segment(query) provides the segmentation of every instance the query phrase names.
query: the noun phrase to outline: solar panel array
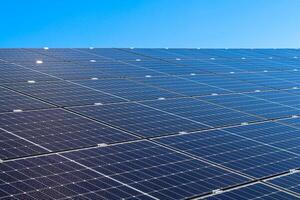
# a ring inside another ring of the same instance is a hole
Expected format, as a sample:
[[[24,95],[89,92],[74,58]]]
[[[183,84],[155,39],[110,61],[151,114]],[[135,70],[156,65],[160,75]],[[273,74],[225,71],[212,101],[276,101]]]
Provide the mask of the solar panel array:
[[[0,49],[0,199],[219,199],[300,199],[300,50],[296,49],[102,49],[95,48],[77,49],[44,49]]]

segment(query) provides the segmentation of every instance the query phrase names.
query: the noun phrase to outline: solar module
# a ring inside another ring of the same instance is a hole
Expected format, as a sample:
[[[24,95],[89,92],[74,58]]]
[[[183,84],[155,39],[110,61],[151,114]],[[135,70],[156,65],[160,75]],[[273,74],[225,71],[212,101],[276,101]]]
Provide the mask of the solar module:
[[[30,49],[0,49],[0,199],[139,199],[300,199],[300,72],[300,51],[296,49],[167,49],[111,48],[107,49],[95,48],[35,48]]]
[[[133,196],[137,199],[152,199],[150,196],[138,191],[139,190],[127,186],[121,182],[117,181],[110,177],[90,169],[84,166],[59,155],[52,155],[45,157],[35,157],[26,159],[10,161],[1,164],[1,184],[1,199],[71,199],[69,198],[78,199],[132,199]]]
[[[72,82],[62,81],[54,81],[50,82],[44,81],[46,82],[36,81],[38,82],[23,84],[15,83],[5,84],[5,86],[19,92],[25,93],[32,96],[43,100],[58,106],[72,106],[93,105],[96,103],[100,103],[104,104],[122,102],[126,101],[121,98],[99,91],[91,89],[87,87],[82,86]]]
[[[74,81],[77,83],[93,89],[96,90],[106,92],[106,93],[114,95],[123,99],[124,100],[129,101],[133,101],[152,100],[162,98],[172,98],[182,96],[184,95],[176,94],[175,92],[171,92],[163,89],[157,88],[147,85],[135,82],[131,80],[123,79],[100,79],[102,80],[96,79],[98,80],[84,80]]]
[[[259,97],[263,95],[259,92],[261,94],[234,94],[214,96],[199,97],[199,99],[207,101],[213,103],[242,112],[249,114],[254,115],[261,118],[269,119],[273,119],[289,117],[300,114],[300,110],[291,106],[282,104]]]
[[[200,161],[165,148],[147,141],[137,142],[117,145],[68,153],[63,155],[82,164],[114,178],[155,197],[159,199],[180,199],[206,193],[214,189],[232,186],[247,181],[247,178]]]
[[[27,96],[5,88],[0,87],[0,94],[1,92],[0,101],[0,113],[7,112],[12,112],[18,110],[34,110],[48,108],[54,107],[51,105],[43,102],[32,98]]]
[[[95,119],[108,124],[112,125],[121,129],[141,136],[148,137],[152,137],[161,135],[174,134],[181,132],[186,132],[206,129],[209,127],[201,123],[190,120],[172,113],[165,112],[139,103],[123,103],[121,104],[117,104],[94,106],[75,107],[70,109],[86,116],[90,116]]]
[[[216,164],[220,164],[227,167],[249,176],[254,177],[254,179],[268,177],[276,174],[280,174],[291,169],[298,168],[300,162],[300,158],[298,154],[288,150],[288,147],[285,149],[278,147],[278,145],[272,145],[264,142],[260,139],[252,138],[249,136],[243,136],[240,132],[239,127],[238,127],[221,130],[207,131],[205,132],[186,134],[158,139],[159,142],[198,157],[203,158]],[[244,129],[243,125],[240,129]]]
[[[23,112],[19,113],[8,113],[5,115],[0,115],[0,124],[3,129],[14,134],[21,138],[31,141],[33,143],[46,148],[53,152],[57,151],[68,150],[85,147],[96,146],[103,143],[112,143],[131,140],[135,138],[134,136],[128,134],[105,125],[80,116],[61,109],[50,109],[48,110]]]

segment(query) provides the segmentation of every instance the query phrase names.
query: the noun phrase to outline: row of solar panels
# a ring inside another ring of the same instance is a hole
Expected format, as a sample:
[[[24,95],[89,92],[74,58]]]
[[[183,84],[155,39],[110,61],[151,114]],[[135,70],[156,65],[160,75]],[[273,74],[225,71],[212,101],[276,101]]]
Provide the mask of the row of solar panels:
[[[241,57],[238,59],[229,59],[225,60],[218,57],[212,57],[206,60],[200,60],[196,58],[198,57],[185,59],[184,53],[173,55],[167,51],[160,53],[162,59],[166,55],[171,55],[174,57],[170,60],[158,59],[138,54],[139,51],[132,53],[126,51],[110,49],[100,50],[102,49],[82,50],[58,49],[50,50],[10,50],[2,49],[0,52],[0,58],[10,62],[21,64],[23,67],[16,65],[7,64],[2,66],[1,74],[3,74],[1,82],[11,81],[11,77],[20,82],[25,79],[21,76],[24,75],[35,77],[41,80],[57,80],[57,78],[70,80],[83,79],[88,79],[92,77],[105,78],[132,77],[130,78],[143,78],[148,75],[153,77],[168,76],[170,75],[187,77],[193,75],[214,75],[219,74],[218,78],[230,79],[231,77],[235,78],[239,78],[243,81],[251,81],[251,77],[242,75],[251,73],[254,79],[270,79],[276,81],[287,76],[296,76],[294,81],[299,74],[299,61],[298,57],[299,51],[295,51],[290,57],[280,57],[275,59],[272,54],[262,55],[267,59],[260,59]],[[33,73],[23,68],[26,67],[48,74]],[[157,54],[155,50],[149,50],[148,55]],[[240,56],[233,53],[227,49],[230,55]],[[42,65],[35,61],[43,61]],[[110,58],[102,57],[109,56]],[[9,71],[4,69],[10,69]],[[278,72],[284,72],[283,74]],[[52,77],[50,75],[57,77]]]
[[[214,191],[214,195],[207,199],[223,199],[227,197],[234,199],[258,199],[261,195],[262,199],[297,199],[296,195],[299,194],[299,183],[300,173],[296,172],[267,181],[268,186],[260,182],[248,184],[254,179],[247,176],[242,176],[229,170],[207,163],[201,159],[194,158],[147,141],[140,141],[109,146],[38,157],[8,161],[1,164],[1,197],[5,198],[28,199],[32,198],[41,199],[63,199],[67,198],[98,199],[146,199],[179,199],[208,193]],[[269,156],[277,154],[283,161],[275,161],[275,165],[267,165],[264,161],[268,156],[255,155],[256,159],[242,158],[241,162],[235,162],[229,161],[227,165],[242,169],[243,173],[258,176],[268,173],[274,173],[285,168],[293,167],[295,161],[299,163],[299,159],[288,157],[290,153],[280,153],[270,152]],[[216,188],[222,188],[231,187],[238,184],[246,184],[249,183],[243,187],[226,192],[217,191]],[[258,144],[257,150],[250,147],[252,151],[273,148]],[[254,167],[254,170],[244,169],[250,161]],[[250,142],[244,141],[248,146]],[[291,190],[286,194],[285,190]],[[218,157],[228,157],[224,155]]]
[[[131,50],[99,49],[83,49],[79,50],[63,49],[16,49],[0,49],[1,87],[0,108],[1,158],[0,199],[66,199],[70,198],[95,199],[147,199],[176,199],[200,196],[216,199],[232,198],[247,199],[259,197],[274,199],[290,199],[299,197],[299,165],[300,127],[297,78],[297,62],[298,50],[164,50],[135,49]],[[279,72],[251,71],[229,73],[225,75],[215,74],[204,61],[203,66],[209,72],[188,74],[172,63],[184,61],[188,57],[191,67],[196,70],[202,68],[194,63],[209,58],[209,63],[219,60],[230,63],[235,61],[243,69],[242,62],[250,60],[270,66],[277,60]],[[121,77],[113,77],[99,76],[103,72]],[[226,187],[228,192],[222,192]],[[283,64],[291,68],[286,69]],[[146,54],[143,58],[140,53]],[[160,63],[166,63],[166,67]]]

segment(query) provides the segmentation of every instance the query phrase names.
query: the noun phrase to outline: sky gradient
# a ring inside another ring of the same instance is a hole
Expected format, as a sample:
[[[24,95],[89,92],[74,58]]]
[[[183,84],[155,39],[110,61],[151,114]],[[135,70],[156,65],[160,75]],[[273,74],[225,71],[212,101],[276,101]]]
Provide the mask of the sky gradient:
[[[0,21],[0,47],[87,47],[91,46],[98,47],[183,47],[218,48],[283,48],[287,47],[296,48],[300,47],[300,0],[294,0],[163,0],[33,0],[3,0],[1,4]]]

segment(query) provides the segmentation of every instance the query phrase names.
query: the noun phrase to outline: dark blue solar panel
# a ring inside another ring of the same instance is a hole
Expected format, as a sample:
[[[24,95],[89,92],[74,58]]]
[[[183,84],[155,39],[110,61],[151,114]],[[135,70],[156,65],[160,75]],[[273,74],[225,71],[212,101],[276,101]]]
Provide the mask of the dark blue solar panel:
[[[77,49],[88,53],[91,55],[96,55],[100,57],[103,57],[115,60],[129,61],[130,60],[142,59],[145,60],[145,59],[149,60],[151,59],[146,56],[145,56],[138,54],[134,54],[127,51],[116,49],[106,49],[97,48],[93,49]]]
[[[267,123],[262,123],[249,125],[245,126],[230,128],[224,130],[234,133],[240,136],[246,137],[253,140],[266,144],[291,153],[298,154],[300,153],[300,129],[273,122],[265,122]],[[282,122],[288,121],[290,120],[282,120]]]
[[[57,48],[51,48],[47,49],[28,49],[26,50],[40,54],[45,55],[48,57],[53,57],[57,59],[55,60],[68,61],[82,61],[95,60],[100,59],[99,56],[88,53],[83,53],[81,49],[73,50],[75,49]],[[108,61],[108,59],[106,59],[103,57],[101,57],[101,60],[104,61]]]
[[[268,99],[261,98],[254,96],[257,94],[231,94],[229,95],[210,96],[204,97],[200,97],[199,99],[203,100],[220,105],[243,112],[258,116],[263,118],[270,119],[282,118],[286,117],[290,117],[294,115],[300,114],[300,110],[289,106],[266,100]],[[261,95],[263,94],[258,94]]]
[[[50,110],[36,111],[4,114],[0,115],[0,127],[17,135],[20,137],[27,139],[52,151],[59,151],[94,146],[103,143],[114,143],[136,139],[135,137],[123,132],[93,121],[60,109],[52,109]]]
[[[235,73],[233,74],[229,74],[228,76],[235,79],[259,85],[277,90],[286,89],[292,89],[295,87],[300,87],[300,83],[290,81],[287,79],[282,79],[270,76],[268,76],[268,70],[265,70],[260,73],[243,73],[239,74]]]
[[[71,161],[58,155],[50,155],[52,156],[31,158],[22,160],[8,161],[0,164],[1,173],[0,180],[0,199],[81,199],[132,199],[135,195],[137,199],[154,199],[149,196],[127,186],[121,183],[87,168],[86,167]]]
[[[182,96],[182,95],[172,92],[146,85],[125,79],[102,79],[98,80],[88,80],[76,81],[76,83],[95,89],[101,91],[123,98],[127,100],[136,101],[146,100],[150,100],[162,98],[172,98]]]
[[[230,93],[230,92],[224,89],[220,88],[216,86],[211,86],[204,83],[200,83],[186,79],[185,77],[179,77],[181,78],[169,76],[171,77],[158,77],[142,78],[134,79],[134,80],[147,84],[160,88],[173,92],[174,92],[187,96],[198,96],[215,94],[219,94]]]
[[[167,49],[169,50],[161,49],[152,49],[139,48],[135,49],[121,49],[119,50],[131,52],[140,55],[144,55],[148,56],[152,58],[168,59],[174,59],[181,55],[181,54],[176,53],[176,50],[174,49]],[[185,58],[189,58],[189,57],[184,55]]]
[[[58,80],[58,79],[51,76],[28,69],[24,68],[24,67],[12,64],[7,63],[0,61],[0,75],[1,73],[0,79],[0,83],[11,83],[20,82],[24,83],[31,80],[40,81],[49,81]]]
[[[126,61],[126,63],[140,67],[149,69],[158,72],[162,73],[164,75],[188,75],[192,73],[201,74],[206,74],[209,72],[204,70],[206,69],[202,69],[197,66],[185,65],[182,62],[175,59],[171,62],[167,62],[162,60],[157,60],[153,59],[151,60],[145,59],[147,60],[141,59],[136,59],[138,60]]]
[[[62,154],[67,157],[91,168],[99,172],[107,175],[153,196],[159,199],[182,199],[210,192],[217,188],[223,188],[245,182],[247,179],[241,176],[194,159],[167,149],[149,142],[143,141],[97,148]]]
[[[300,164],[300,156],[295,153],[287,151],[251,138],[246,136],[239,135],[239,131],[238,128],[234,129],[229,129],[209,131],[181,135],[157,139],[157,141],[174,148],[205,159],[241,172],[255,178],[260,178],[282,173],[292,169],[297,168]]]
[[[29,62],[33,63],[34,60],[34,62],[37,60],[43,60],[52,61],[56,59],[51,57],[24,49],[16,48],[15,49],[9,48],[1,48],[0,51],[0,59],[6,61],[13,63],[24,63]]]
[[[93,66],[89,59],[79,64],[75,62],[59,61],[45,61],[44,60],[42,64],[36,64],[36,60],[32,60],[29,64],[23,63],[20,64],[26,66],[32,70],[36,70],[49,75],[54,76],[60,79],[69,80],[86,79],[97,78],[118,77],[117,75],[111,74],[107,74],[104,70],[99,67],[99,63],[98,66]]]
[[[270,102],[277,103],[282,105],[291,107],[295,108],[300,109],[300,98],[299,94],[291,92],[288,90],[284,91],[276,91],[262,92],[250,94],[248,95],[265,100]],[[299,92],[299,90],[296,91]],[[294,91],[293,89],[292,91]]]
[[[4,85],[12,89],[23,93],[28,94],[59,106],[77,106],[99,104],[114,103],[127,101],[118,97],[95,90],[73,83],[64,81],[46,82],[40,82],[38,81],[34,83],[30,83],[20,84],[19,83],[13,84],[14,83]]]
[[[3,88],[0,87],[0,113],[5,112],[12,112],[15,110],[32,110],[39,109],[50,108],[54,106],[48,104],[21,94],[19,94],[13,91]]]
[[[158,100],[154,101],[143,102],[143,104],[153,107],[160,110],[166,111],[166,112],[175,114],[200,123],[203,123],[211,127],[220,127],[234,125],[238,125],[242,123],[247,122],[259,121],[260,119],[253,116],[219,106],[195,99],[189,98],[182,98],[178,99],[172,99],[161,101]]]
[[[60,62],[51,63],[45,62],[42,69],[40,65],[34,68],[50,74],[55,75],[62,78],[70,80],[75,79],[86,79],[90,77],[94,74],[94,77],[143,77],[147,75],[157,76],[162,74],[158,72],[131,64],[119,61],[119,58],[116,61],[115,57],[122,57],[133,60],[135,62],[139,61],[141,57],[144,59],[147,57],[141,56],[136,56],[136,55],[112,49],[78,49],[74,50],[70,49],[50,49],[46,50],[40,49],[36,49],[33,51],[43,54],[57,58]],[[129,58],[131,54],[132,58]]]
[[[226,90],[226,93],[232,93],[249,92],[262,91],[271,90],[271,88],[251,83],[245,82],[225,76],[209,75],[199,75],[195,76],[185,77],[193,81],[211,86],[212,87],[216,87],[221,89]]]
[[[209,126],[178,116],[152,108],[136,103],[123,103],[121,104],[117,104],[97,106],[89,106],[72,108],[72,110],[114,126],[144,137],[150,137],[163,135],[176,134],[182,132],[187,132],[206,129],[210,127]]]
[[[14,158],[27,156],[44,153],[47,153],[48,151],[36,145],[14,135],[8,131],[4,129],[0,128],[0,134],[1,138],[0,143],[0,158],[1,160],[10,159]]]

